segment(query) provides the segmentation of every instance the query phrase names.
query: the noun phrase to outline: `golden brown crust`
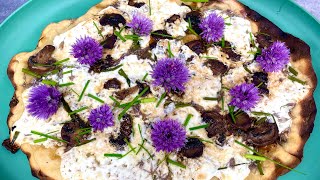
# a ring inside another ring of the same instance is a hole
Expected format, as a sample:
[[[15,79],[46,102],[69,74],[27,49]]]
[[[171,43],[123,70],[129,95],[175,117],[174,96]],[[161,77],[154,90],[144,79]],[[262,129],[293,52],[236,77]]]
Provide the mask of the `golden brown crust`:
[[[291,128],[287,135],[287,140],[278,144],[274,144],[260,149],[265,155],[293,168],[300,163],[303,153],[303,148],[312,131],[316,112],[315,101],[314,103],[313,92],[317,83],[317,79],[312,67],[309,46],[299,39],[291,35],[284,32],[271,22],[254,11],[234,0],[215,0],[208,3],[206,8],[215,7],[226,10],[230,10],[234,13],[249,18],[251,21],[254,32],[262,32],[270,35],[274,38],[285,42],[291,50],[292,64],[300,72],[299,78],[307,80],[308,85],[312,88],[307,96],[295,106],[291,113],[293,120]],[[30,56],[48,44],[52,44],[53,38],[57,35],[62,33],[75,26],[80,22],[90,18],[95,14],[107,6],[115,2],[115,0],[105,0],[93,7],[83,16],[75,20],[67,20],[51,24],[43,31],[37,47],[33,52],[25,53],[20,53],[13,57],[9,64],[7,72],[10,79],[15,89],[15,101],[10,108],[10,112],[8,118],[8,126],[10,130],[14,122],[20,118],[24,110],[24,106],[21,95],[31,78],[24,75],[21,71],[22,67],[27,67],[27,61]],[[60,172],[60,158],[56,154],[56,149],[47,149],[42,146],[25,144],[21,146],[22,151],[28,156],[33,175],[41,179],[62,179]],[[289,171],[274,164],[274,163],[267,161],[263,163],[264,175],[262,177],[254,167],[247,179],[275,179],[279,176]],[[198,8],[204,4],[197,4]]]

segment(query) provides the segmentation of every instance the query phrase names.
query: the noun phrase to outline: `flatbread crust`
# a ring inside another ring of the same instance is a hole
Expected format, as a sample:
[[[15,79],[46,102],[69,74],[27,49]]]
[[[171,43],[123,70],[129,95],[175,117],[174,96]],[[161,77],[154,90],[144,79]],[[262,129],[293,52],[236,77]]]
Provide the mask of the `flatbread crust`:
[[[292,120],[292,124],[290,130],[282,139],[279,143],[266,146],[259,150],[267,156],[288,166],[294,168],[301,162],[303,154],[303,148],[313,129],[316,112],[316,107],[313,95],[317,82],[316,76],[312,66],[309,46],[299,39],[291,35],[284,32],[271,22],[254,11],[243,5],[235,0],[214,0],[207,3],[207,8],[217,7],[223,10],[229,10],[233,13],[250,19],[253,31],[253,33],[260,32],[266,33],[279,40],[284,41],[291,51],[291,55],[292,59],[291,63],[293,67],[299,71],[299,78],[304,79],[311,88],[307,96],[300,103],[296,104],[291,112]],[[10,105],[10,112],[7,121],[10,132],[14,123],[20,118],[25,108],[22,99],[22,93],[27,87],[28,83],[33,79],[21,72],[21,69],[27,67],[27,61],[29,57],[39,51],[46,45],[52,44],[55,36],[65,32],[83,21],[91,18],[101,10],[110,5],[116,2],[116,0],[103,0],[102,2],[94,6],[83,16],[75,20],[66,20],[48,25],[43,31],[36,49],[31,52],[25,52],[15,55],[10,62],[8,68],[7,73],[15,89],[14,95]],[[33,175],[40,179],[62,179],[60,172],[60,167],[61,159],[56,153],[56,149],[48,149],[42,146],[26,144],[22,144],[21,149],[28,157]],[[275,179],[279,176],[288,172],[288,170],[276,165],[269,161],[263,162],[264,176],[259,175],[257,168],[253,167],[250,174],[246,179]],[[200,7],[205,4],[198,3],[197,6]]]

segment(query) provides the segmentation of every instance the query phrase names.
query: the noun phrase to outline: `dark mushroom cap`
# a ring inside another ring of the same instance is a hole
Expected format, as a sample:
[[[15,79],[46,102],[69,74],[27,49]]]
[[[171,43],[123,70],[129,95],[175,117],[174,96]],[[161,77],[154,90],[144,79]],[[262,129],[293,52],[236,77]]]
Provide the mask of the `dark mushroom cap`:
[[[204,144],[197,138],[187,138],[187,141],[185,145],[181,150],[180,153],[184,156],[188,158],[196,158],[202,156],[204,147]]]
[[[38,74],[42,75],[49,71],[51,71],[55,69],[56,68],[53,64],[57,61],[51,57],[55,49],[55,47],[51,45],[47,45],[36,54],[32,56],[28,59],[28,68],[32,71]]]
[[[268,123],[264,122],[266,123],[260,124],[258,125],[248,132],[247,141],[247,142],[252,144],[256,146],[264,146],[269,145],[273,143],[278,139],[279,135],[278,133],[279,133],[277,125],[274,123]]]

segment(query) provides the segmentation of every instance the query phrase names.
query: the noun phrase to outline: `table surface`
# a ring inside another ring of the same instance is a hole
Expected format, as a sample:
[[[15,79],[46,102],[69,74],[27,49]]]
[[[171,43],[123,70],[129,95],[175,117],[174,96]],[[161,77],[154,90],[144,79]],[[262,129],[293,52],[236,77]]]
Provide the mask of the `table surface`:
[[[0,23],[2,23],[6,17],[7,17],[18,8],[26,2],[29,0],[0,0]],[[320,0],[293,0],[295,1],[301,6],[303,7],[311,14],[320,21]]]

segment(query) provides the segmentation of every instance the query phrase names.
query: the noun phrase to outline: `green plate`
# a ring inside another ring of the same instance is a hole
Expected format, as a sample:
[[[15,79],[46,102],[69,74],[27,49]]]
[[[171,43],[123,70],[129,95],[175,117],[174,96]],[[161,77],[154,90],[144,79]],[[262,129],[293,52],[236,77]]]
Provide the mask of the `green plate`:
[[[31,0],[12,15],[0,26],[0,47],[1,53],[0,58],[0,85],[1,89],[0,98],[1,102],[0,107],[0,118],[2,122],[0,124],[0,142],[9,137],[6,123],[6,119],[9,111],[8,105],[14,90],[7,76],[6,70],[8,63],[14,54],[24,51],[32,51],[36,46],[40,35],[43,29],[51,22],[57,22],[64,19],[79,17],[87,11],[92,6],[101,0],[44,0]],[[303,10],[292,2],[287,0],[254,0],[240,0],[245,4],[263,15],[273,22],[285,31],[290,33],[302,39],[310,45],[311,49],[313,65],[316,71],[317,75],[320,75],[320,27],[319,23]],[[307,175],[302,175],[291,172],[279,178],[282,180],[320,179],[320,157],[319,153],[320,145],[320,127],[319,116],[317,116],[313,133],[307,143],[304,150],[304,158],[301,164],[297,168],[297,170],[307,173]],[[13,155],[2,147],[0,147],[0,169],[1,179],[29,180],[36,178],[32,177],[28,161],[26,157],[21,151]],[[315,94],[317,105],[319,108],[320,98],[320,93],[318,87]]]

